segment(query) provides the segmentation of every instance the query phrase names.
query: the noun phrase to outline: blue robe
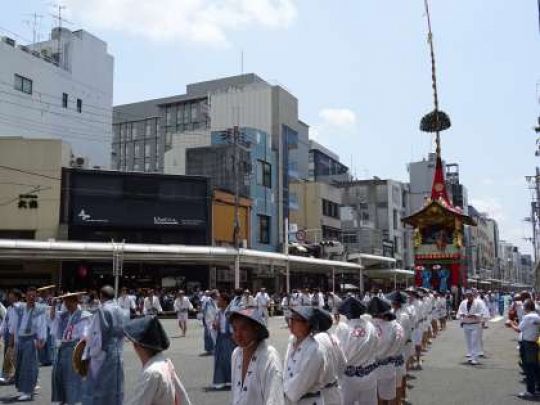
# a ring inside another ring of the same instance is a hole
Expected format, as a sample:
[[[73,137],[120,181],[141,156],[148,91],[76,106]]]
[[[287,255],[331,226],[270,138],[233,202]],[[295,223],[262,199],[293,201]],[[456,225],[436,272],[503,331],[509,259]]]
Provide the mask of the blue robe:
[[[71,405],[81,402],[84,388],[86,383],[79,374],[76,373],[72,365],[73,351],[79,339],[67,342],[62,342],[59,348],[53,365],[52,376],[52,396],[51,401],[63,403]],[[68,325],[70,314],[68,311],[64,311],[60,316],[56,339],[61,340]],[[77,309],[72,317],[71,324],[74,325],[90,315],[90,314]]]
[[[214,351],[214,367],[213,384],[217,385],[222,384],[231,383],[231,362],[232,354],[236,346],[233,340],[229,322],[227,319],[225,322],[225,333],[222,333],[219,327]],[[218,321],[220,316],[226,316],[221,312],[218,316]]]
[[[101,333],[101,348],[106,354],[105,359],[96,376],[90,371],[86,379],[85,393],[83,397],[83,405],[122,405],[124,397],[124,375],[122,355],[122,349],[124,336],[122,328],[124,324],[128,319],[124,311],[115,303],[109,301],[97,310],[94,316],[98,317],[100,323]]]

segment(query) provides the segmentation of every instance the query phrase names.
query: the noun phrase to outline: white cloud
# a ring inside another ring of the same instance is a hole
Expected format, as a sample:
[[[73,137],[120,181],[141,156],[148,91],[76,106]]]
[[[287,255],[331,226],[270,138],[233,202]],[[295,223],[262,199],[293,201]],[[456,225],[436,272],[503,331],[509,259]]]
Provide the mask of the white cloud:
[[[350,135],[356,133],[357,127],[357,117],[355,112],[349,109],[343,108],[324,108],[319,113],[319,119],[321,120],[310,128],[310,136],[315,139],[321,141],[327,139],[327,140],[340,135]]]
[[[296,0],[63,0],[68,7],[69,15],[90,27],[120,31],[158,41],[169,40],[179,40],[190,43],[198,43],[216,46],[225,46],[229,44],[227,32],[253,28],[277,29],[287,27],[295,20],[297,13]]]
[[[498,199],[491,197],[487,197],[483,198],[479,198],[471,199],[470,204],[476,208],[479,212],[483,213],[487,213],[490,217],[495,219],[500,223],[505,220],[504,210],[502,205]]]

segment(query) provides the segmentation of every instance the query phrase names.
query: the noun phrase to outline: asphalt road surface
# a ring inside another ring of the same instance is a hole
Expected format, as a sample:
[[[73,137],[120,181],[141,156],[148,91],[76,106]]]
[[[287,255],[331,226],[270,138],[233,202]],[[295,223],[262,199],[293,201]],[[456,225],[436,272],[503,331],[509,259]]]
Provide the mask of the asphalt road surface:
[[[521,404],[525,402],[517,398],[516,394],[525,388],[520,382],[522,378],[518,371],[515,333],[505,328],[502,321],[488,323],[490,328],[485,330],[485,349],[487,357],[477,366],[468,365],[465,357],[463,333],[457,322],[450,322],[447,330],[434,341],[429,352],[425,356],[422,370],[412,372],[409,380],[408,403],[416,405],[442,405],[461,404],[504,405]],[[166,353],[172,360],[190,396],[192,403],[196,405],[221,405],[230,403],[230,392],[209,390],[213,369],[213,358],[209,356],[201,356],[203,346],[202,329],[195,320],[190,320],[187,338],[176,337],[180,334],[174,320],[163,320],[164,325],[171,338],[171,347]],[[136,384],[140,367],[139,362],[129,343],[125,345],[126,396],[129,397],[131,388]],[[283,356],[287,345],[288,333],[282,317],[270,319],[271,342]],[[51,367],[44,367],[40,369],[38,393],[30,404],[49,404],[51,388]],[[13,386],[0,387],[0,403],[11,403],[16,392]]]

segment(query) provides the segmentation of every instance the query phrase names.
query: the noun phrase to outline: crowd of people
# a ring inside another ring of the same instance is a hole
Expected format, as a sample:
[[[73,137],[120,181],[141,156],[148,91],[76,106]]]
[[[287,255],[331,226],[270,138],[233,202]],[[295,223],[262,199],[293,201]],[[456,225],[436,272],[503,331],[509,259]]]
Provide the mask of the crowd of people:
[[[294,290],[276,300],[262,287],[254,296],[249,290],[238,289],[230,293],[210,290],[187,296],[183,290],[177,291],[171,307],[176,314],[181,336],[186,336],[188,315],[197,316],[204,329],[202,346],[207,354],[214,356],[213,388],[230,390],[233,404],[401,404],[406,398],[406,370],[422,368],[422,356],[433,340],[445,327],[450,307],[446,296],[424,288],[411,288],[386,294],[380,291],[358,296],[351,294],[340,296],[315,289]],[[164,314],[163,299],[155,290],[148,290],[139,298],[123,287],[115,300],[113,287],[105,286],[93,294],[55,292],[53,285],[38,289],[28,288],[24,295],[18,290],[9,291],[6,310],[0,312],[4,351],[2,383],[15,385],[17,401],[27,401],[34,398],[40,364],[52,363],[52,402],[94,404],[189,404],[189,398],[176,373],[172,361],[162,353],[169,347],[169,339],[156,315]],[[143,366],[139,382],[129,396],[124,393],[123,345],[126,340],[131,342]],[[270,335],[267,319],[278,309],[283,312],[291,337],[283,358],[267,339]]]

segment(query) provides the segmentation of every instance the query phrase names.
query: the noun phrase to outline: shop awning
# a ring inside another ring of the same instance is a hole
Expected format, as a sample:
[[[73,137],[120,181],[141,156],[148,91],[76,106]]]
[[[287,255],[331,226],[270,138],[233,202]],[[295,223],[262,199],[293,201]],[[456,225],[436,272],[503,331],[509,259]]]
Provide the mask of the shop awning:
[[[35,261],[71,261],[80,260],[103,261],[111,261],[115,250],[121,249],[124,262],[133,262],[219,265],[228,266],[232,264],[237,254],[236,249],[225,247],[174,245],[139,244],[122,244],[107,242],[45,241],[0,239],[0,261],[16,260]],[[327,260],[246,249],[239,249],[241,266],[247,266],[272,265],[285,267],[288,261],[290,271],[302,271],[325,272],[334,269],[335,271],[356,273],[364,267],[356,263]]]
[[[402,269],[365,269],[364,274],[369,278],[392,278],[396,277],[403,278],[412,278],[415,276],[414,271],[410,270]]]

